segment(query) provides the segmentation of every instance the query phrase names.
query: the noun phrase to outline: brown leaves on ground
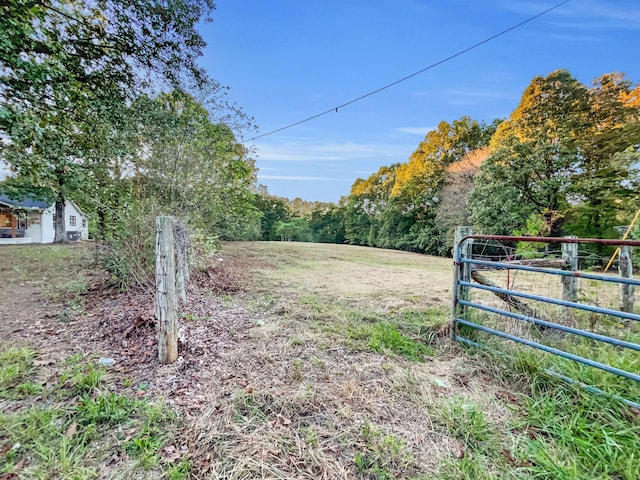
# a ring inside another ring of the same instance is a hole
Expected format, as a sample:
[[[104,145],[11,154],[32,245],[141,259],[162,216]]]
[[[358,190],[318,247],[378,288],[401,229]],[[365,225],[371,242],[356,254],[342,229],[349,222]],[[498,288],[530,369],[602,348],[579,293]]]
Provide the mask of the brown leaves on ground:
[[[222,300],[211,294],[213,284],[221,291],[239,291],[244,277],[240,267],[233,267],[233,260],[208,270],[210,274],[197,275],[190,288],[188,305],[181,308],[179,322],[183,339],[179,346],[179,361],[171,365],[159,365],[157,358],[157,340],[153,286],[122,292],[112,286],[92,262],[91,245],[72,245],[65,248],[57,263],[49,265],[52,271],[32,268],[32,250],[48,248],[44,245],[26,249],[23,260],[19,249],[13,256],[12,268],[24,276],[5,283],[2,295],[15,300],[0,307],[0,341],[31,345],[39,354],[37,365],[45,365],[53,371],[73,354],[81,353],[94,363],[99,357],[114,358],[115,364],[109,368],[108,388],[124,394],[128,389],[135,395],[151,396],[160,395],[170,404],[193,413],[200,410],[204,401],[203,390],[210,378],[216,375],[219,353],[232,348],[242,341],[248,328],[255,324],[243,308],[224,306]],[[87,288],[72,294],[64,287],[71,281],[84,282]],[[73,275],[63,274],[66,265],[74,265]],[[72,429],[68,436],[76,434]],[[43,275],[48,281],[41,281]]]
[[[227,293],[240,292],[245,290],[248,279],[247,262],[237,257],[223,257],[218,255],[204,268],[194,274],[191,280],[201,288],[206,288],[215,293]]]

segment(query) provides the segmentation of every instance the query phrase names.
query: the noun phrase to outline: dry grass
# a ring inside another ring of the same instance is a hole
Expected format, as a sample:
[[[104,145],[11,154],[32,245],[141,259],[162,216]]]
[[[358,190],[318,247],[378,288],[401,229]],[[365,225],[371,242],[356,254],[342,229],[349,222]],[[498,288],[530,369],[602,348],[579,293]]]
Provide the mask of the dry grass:
[[[210,408],[193,423],[199,433],[197,457],[212,461],[208,478],[310,478],[369,478],[366,472],[358,472],[355,462],[356,455],[372,451],[378,466],[396,478],[410,478],[433,475],[444,458],[461,456],[466,448],[463,442],[449,435],[443,426],[434,421],[432,414],[443,399],[462,396],[489,408],[499,426],[509,416],[508,409],[500,401],[490,405],[499,391],[486,377],[475,377],[462,358],[442,358],[421,364],[364,352],[352,352],[343,349],[321,350],[311,344],[294,345],[272,326],[260,329],[251,340],[251,349],[230,352],[224,363],[230,367],[227,376],[215,381],[209,388]],[[385,452],[362,433],[365,428],[373,428],[386,438],[396,447]]]
[[[545,302],[527,299],[522,301],[529,305],[540,319],[609,336],[618,337],[627,333],[620,319],[606,315],[575,309],[571,309]],[[560,276],[537,272],[494,270],[481,272],[499,287],[553,299],[563,300],[563,289]],[[577,302],[586,305],[614,310],[620,310],[620,285],[612,282],[577,278]],[[493,317],[492,326],[508,333],[535,340],[540,331],[528,323],[506,317]],[[505,309],[506,304],[490,292],[471,288],[471,301],[495,308]],[[609,272],[612,277],[617,278],[616,272]]]
[[[7,297],[15,300],[0,306],[0,337],[13,343],[26,343],[37,349],[44,372],[33,379],[35,390],[53,376],[51,361],[79,352],[90,362],[104,355],[118,359],[103,387],[139,399],[155,399],[177,413],[176,422],[167,425],[167,445],[149,450],[164,468],[144,470],[120,460],[106,467],[95,458],[96,447],[119,451],[109,432],[81,462],[107,478],[282,479],[428,479],[565,478],[575,480],[590,478],[640,479],[636,445],[639,428],[637,412],[559,387],[548,379],[531,376],[540,368],[541,357],[523,352],[511,365],[486,355],[465,355],[447,339],[452,260],[399,252],[347,246],[284,243],[225,243],[221,261],[217,260],[190,286],[189,303],[180,311],[185,340],[180,343],[180,361],[159,367],[154,355],[153,310],[146,295],[102,295],[87,272],[92,255],[75,248],[40,248],[0,251],[13,257],[5,266]],[[555,287],[518,273],[515,285],[538,294]],[[611,353],[637,372],[637,356],[622,357],[616,349]],[[594,288],[590,291],[603,301],[608,291]],[[499,272],[492,272],[494,282],[505,286]],[[637,389],[628,388],[628,398],[637,398]],[[518,386],[529,389],[530,395],[517,394]],[[576,371],[574,378],[589,380]],[[16,263],[18,251],[25,259]],[[578,346],[592,353],[588,344]]]
[[[491,429],[502,430],[511,415],[498,384],[453,352],[448,341],[441,336],[445,331],[451,279],[450,260],[400,252],[331,245],[278,243],[225,243],[222,256],[256,259],[254,283],[236,301],[250,305],[261,320],[240,348],[224,352],[219,359],[220,375],[207,387],[209,408],[192,421],[191,438],[196,438],[192,453],[199,478],[222,479],[268,478],[279,479],[347,479],[434,478],[444,461],[463,457],[469,447],[464,439],[458,438],[436,412],[458,398],[485,411]],[[417,363],[389,351],[373,352],[366,340],[367,328],[381,319],[397,322],[404,333],[420,322],[434,334],[428,337],[439,354]]]
[[[227,255],[254,259],[264,263],[259,270],[270,279],[282,281],[294,287],[311,289],[320,294],[334,295],[360,305],[373,301],[378,305],[400,305],[449,306],[452,278],[452,263],[451,259],[390,250],[353,246],[304,243],[270,242],[253,243],[236,242],[226,244],[224,250]]]

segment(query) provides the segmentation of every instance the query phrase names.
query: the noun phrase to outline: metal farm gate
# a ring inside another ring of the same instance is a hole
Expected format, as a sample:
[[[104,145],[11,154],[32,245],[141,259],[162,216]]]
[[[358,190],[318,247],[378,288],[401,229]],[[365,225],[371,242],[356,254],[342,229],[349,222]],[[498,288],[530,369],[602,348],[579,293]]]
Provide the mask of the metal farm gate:
[[[473,235],[468,227],[458,227],[454,248],[454,275],[451,336],[453,340],[479,347],[504,352],[531,347],[568,360],[579,370],[600,369],[618,380],[608,382],[607,393],[625,403],[640,408],[640,398],[625,398],[629,389],[610,387],[618,381],[632,383],[640,381],[640,342],[640,315],[634,311],[634,288],[640,285],[640,280],[633,277],[633,247],[640,247],[640,241],[564,238]],[[605,394],[601,387],[574,378],[554,366],[542,370],[569,383],[575,383],[595,393]],[[614,247],[618,262],[615,274],[602,267]],[[533,255],[520,256],[514,245],[533,247]],[[608,254],[598,258],[594,251]],[[623,357],[627,362],[616,362]]]

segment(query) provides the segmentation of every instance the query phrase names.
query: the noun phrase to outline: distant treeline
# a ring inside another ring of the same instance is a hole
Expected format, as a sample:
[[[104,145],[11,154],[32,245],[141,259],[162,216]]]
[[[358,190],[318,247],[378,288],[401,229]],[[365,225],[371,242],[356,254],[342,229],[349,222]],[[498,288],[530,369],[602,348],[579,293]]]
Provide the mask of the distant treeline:
[[[548,236],[576,235],[582,237],[613,238],[618,236],[613,227],[628,224],[640,206],[640,85],[631,83],[622,73],[609,73],[595,79],[591,87],[583,84],[561,69],[543,77],[535,77],[523,93],[520,103],[507,119],[497,119],[488,124],[465,116],[450,123],[444,121],[427,134],[407,161],[382,167],[368,178],[354,180],[350,194],[335,204],[290,200],[270,196],[264,191],[256,196],[256,207],[262,212],[261,235],[262,240],[288,240],[345,243],[414,251],[438,255],[449,255],[455,226],[472,225],[479,232],[491,234],[524,234]]]

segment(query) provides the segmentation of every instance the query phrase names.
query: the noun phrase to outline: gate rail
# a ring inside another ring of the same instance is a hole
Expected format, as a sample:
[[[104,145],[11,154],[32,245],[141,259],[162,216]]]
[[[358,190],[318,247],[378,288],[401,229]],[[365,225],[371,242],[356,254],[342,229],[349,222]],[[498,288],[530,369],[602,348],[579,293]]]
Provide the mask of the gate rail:
[[[471,246],[474,240],[513,242],[610,245],[629,248],[625,249],[626,261],[630,262],[630,247],[640,247],[640,241],[581,238],[567,237],[562,238],[482,235],[467,235],[454,243],[454,274],[451,333],[451,339],[478,347],[483,345],[461,335],[459,326],[462,325],[555,355],[638,382],[640,382],[640,375],[636,372],[632,372],[619,368],[510,333],[475,322],[468,313],[473,309],[513,319],[544,328],[557,330],[611,345],[640,352],[640,344],[630,341],[561,324],[544,318],[535,311],[535,315],[518,313],[506,309],[490,306],[471,299],[471,293],[476,290],[490,292],[505,298],[522,298],[559,306],[573,310],[580,310],[615,317],[628,322],[640,322],[640,315],[633,312],[633,289],[640,284],[640,280],[633,277],[631,264],[628,265],[628,278],[577,271],[577,262],[571,270],[566,270],[517,264],[503,260],[493,261],[473,257]],[[512,288],[501,288],[496,285],[481,284],[472,282],[472,270],[474,266],[499,270],[516,270],[553,275],[561,278],[563,282],[576,282],[581,279],[619,284],[627,299],[626,310],[631,305],[630,311],[622,311],[579,302],[569,294],[567,298],[561,299],[519,291]],[[544,371],[569,383],[576,383],[595,393],[610,395],[627,404],[640,408],[640,403],[619,396],[606,393],[594,386],[586,385],[560,373],[547,369]],[[567,262],[567,267],[571,268],[571,262]]]

